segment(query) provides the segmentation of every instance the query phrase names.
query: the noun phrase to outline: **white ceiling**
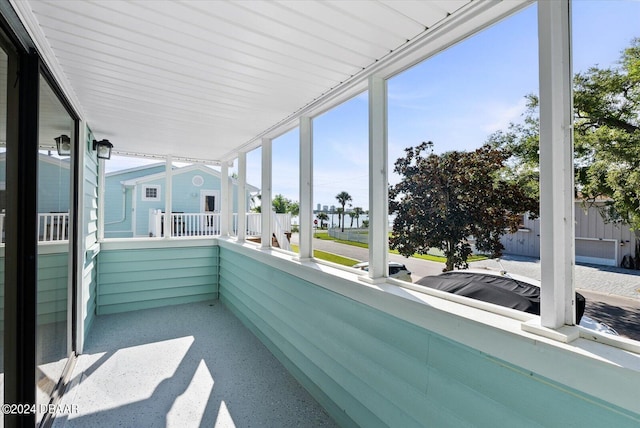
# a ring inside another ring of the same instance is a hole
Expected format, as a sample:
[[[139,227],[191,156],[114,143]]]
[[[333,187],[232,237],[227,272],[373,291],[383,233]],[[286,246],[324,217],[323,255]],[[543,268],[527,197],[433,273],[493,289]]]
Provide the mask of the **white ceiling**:
[[[394,0],[366,1],[143,1],[12,0],[13,5],[75,107],[86,119],[98,139],[109,138],[119,152],[163,155],[219,161],[231,159],[240,150],[257,146],[262,136],[272,137],[294,126],[298,114],[316,114],[363,90],[370,73],[391,75],[528,3],[524,0],[507,1],[471,0],[412,1]]]

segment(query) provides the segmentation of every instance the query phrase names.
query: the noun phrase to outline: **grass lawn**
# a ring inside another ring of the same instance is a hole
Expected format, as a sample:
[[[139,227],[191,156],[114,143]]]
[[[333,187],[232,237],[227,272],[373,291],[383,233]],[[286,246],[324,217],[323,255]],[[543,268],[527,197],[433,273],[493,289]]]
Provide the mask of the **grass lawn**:
[[[331,253],[318,250],[314,250],[314,257],[323,260],[331,262],[350,267],[360,262],[361,261],[357,260]],[[291,244],[292,251],[297,252],[299,251],[299,247],[297,245]]]
[[[363,248],[368,248],[368,244],[364,243],[343,240],[335,239],[328,235],[328,231],[324,230],[314,232],[314,238],[325,240],[329,240],[344,244],[349,245],[355,246]],[[415,254],[411,257],[414,257],[420,259],[443,263],[446,263],[446,258],[441,256],[428,254],[424,255],[420,254]],[[487,259],[488,257],[484,255],[471,255],[468,259],[469,262],[483,260]],[[393,254],[399,254],[397,250],[390,250],[389,252]]]

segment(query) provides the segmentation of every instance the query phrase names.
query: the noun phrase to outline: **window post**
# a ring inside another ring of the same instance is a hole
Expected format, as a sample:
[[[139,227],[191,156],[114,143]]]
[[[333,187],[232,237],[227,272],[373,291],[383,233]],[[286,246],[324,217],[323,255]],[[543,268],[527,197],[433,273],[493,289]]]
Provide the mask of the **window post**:
[[[164,228],[164,238],[170,238],[172,234],[171,209],[172,211],[172,156],[167,156],[166,160],[165,171],[165,205]]]
[[[223,162],[221,166],[221,175],[220,179],[221,185],[221,195],[220,218],[221,222],[220,229],[220,236],[225,237],[229,235],[230,230],[229,226],[230,222],[229,215],[230,210],[229,209],[229,178],[228,180],[229,172],[229,166],[227,162]]]
[[[270,248],[272,239],[272,204],[271,200],[272,180],[272,140],[268,138],[262,138],[262,167],[261,200],[261,217],[262,225],[261,248]]]
[[[300,173],[299,180],[300,204],[299,217],[300,221],[299,240],[299,260],[309,259],[313,257],[313,172],[313,136],[312,119],[309,117],[300,117],[300,162],[299,169]]]
[[[387,105],[387,83],[385,79],[377,76],[370,76],[368,83],[369,107],[369,280],[373,282],[383,280],[388,276],[388,174]]]
[[[540,168],[541,286],[541,326],[552,329],[575,324],[574,266],[575,262],[573,141],[572,137],[572,89],[570,0],[538,2],[539,63],[540,71]]]
[[[246,236],[247,199],[246,182],[246,152],[240,152],[238,155],[238,201],[237,205],[238,209],[237,236],[237,240],[240,242],[244,241]]]

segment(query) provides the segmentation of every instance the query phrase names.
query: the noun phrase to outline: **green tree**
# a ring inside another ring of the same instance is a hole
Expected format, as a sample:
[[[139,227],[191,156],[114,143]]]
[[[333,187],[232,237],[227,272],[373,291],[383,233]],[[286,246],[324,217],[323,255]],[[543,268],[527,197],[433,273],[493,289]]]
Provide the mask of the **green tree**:
[[[526,195],[517,183],[503,178],[501,173],[510,154],[486,145],[472,152],[451,151],[440,155],[433,154],[433,143],[425,142],[414,148],[405,149],[406,156],[395,161],[394,171],[402,177],[400,182],[389,189],[390,213],[396,213],[390,247],[406,257],[416,253],[426,254],[431,247],[442,249],[447,260],[444,271],[468,267],[467,260],[472,251],[466,239],[473,235],[477,249],[498,255],[503,248],[499,238],[507,231],[516,232],[521,214],[525,212],[537,213],[538,204],[536,199]]]
[[[286,213],[290,213],[294,216],[299,215],[299,203],[286,198],[281,194],[277,194],[272,200],[272,206],[274,211],[279,214]],[[261,211],[261,206],[255,206],[252,211],[260,213]],[[255,199],[261,200],[261,196],[262,195],[258,194],[252,197],[252,202]]]
[[[340,227],[341,227],[341,231],[344,232],[344,219],[345,207],[348,202],[352,201],[352,197],[345,191],[343,191],[336,195],[336,199],[337,199],[342,208],[342,221]],[[339,221],[340,219],[340,213],[339,215]]]
[[[604,199],[608,201],[601,211],[605,220],[625,220],[640,238],[640,39],[636,39],[623,52],[618,66],[611,68],[592,67],[585,72],[576,74],[574,78],[574,137],[576,180],[576,191],[588,204],[598,199]],[[538,166],[539,128],[538,97],[529,95],[523,124],[511,124],[507,131],[499,132],[490,137],[489,144],[507,150],[513,155],[510,171],[511,178],[523,184],[533,195],[538,193]]]
[[[364,214],[364,210],[360,207],[354,207],[353,210],[353,215],[356,220],[356,227],[359,228],[359,219],[362,214]]]
[[[316,214],[317,219],[320,220],[320,228],[322,228],[324,227],[324,223],[329,220],[329,217],[327,213],[323,212],[320,212]]]
[[[344,228],[340,225],[342,225],[344,210],[344,209],[340,207],[339,207],[335,209],[335,213],[338,214],[338,225],[339,229],[341,227],[342,232],[344,232]]]
[[[356,214],[352,211],[348,211],[347,214],[350,218],[350,228],[353,228],[353,223],[356,216]]]

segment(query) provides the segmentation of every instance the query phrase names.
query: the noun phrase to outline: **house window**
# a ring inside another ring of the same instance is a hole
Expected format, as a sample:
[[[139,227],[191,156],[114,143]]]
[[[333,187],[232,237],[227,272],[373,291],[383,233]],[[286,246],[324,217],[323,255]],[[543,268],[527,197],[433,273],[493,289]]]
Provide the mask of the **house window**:
[[[160,199],[160,187],[159,185],[155,185],[153,186],[143,186],[142,191],[142,200],[145,201],[159,201]]]

